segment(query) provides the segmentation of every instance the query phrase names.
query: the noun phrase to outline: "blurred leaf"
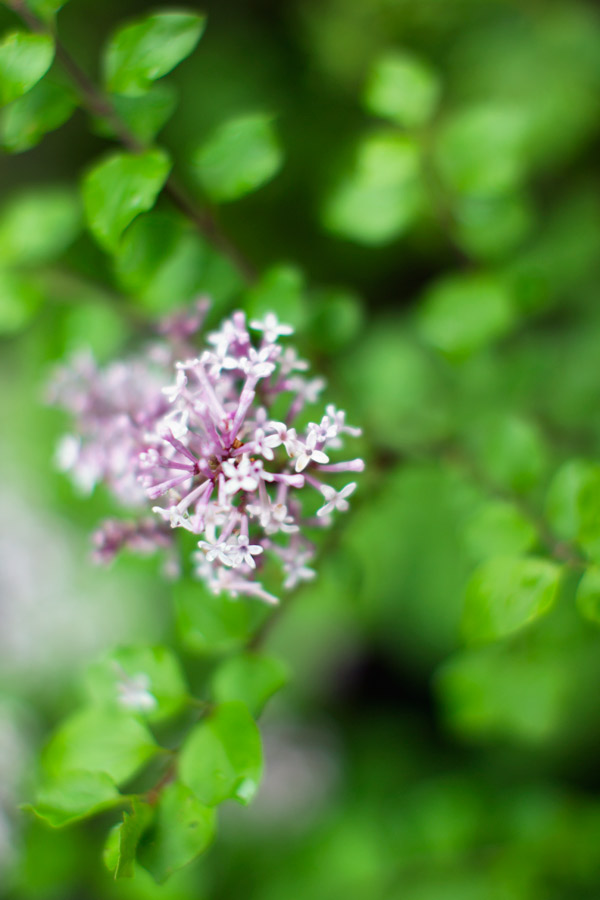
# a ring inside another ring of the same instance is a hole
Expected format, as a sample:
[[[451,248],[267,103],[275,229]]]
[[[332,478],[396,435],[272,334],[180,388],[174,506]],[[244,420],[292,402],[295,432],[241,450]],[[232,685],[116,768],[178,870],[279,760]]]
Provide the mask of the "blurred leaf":
[[[216,825],[216,817],[215,810],[202,805],[184,785],[177,781],[168,785],[161,793],[156,810],[156,822],[151,832],[145,836],[139,855],[141,864],[152,874],[158,883],[162,883],[177,870],[188,864],[207,849],[214,837]]]
[[[440,129],[435,154],[440,173],[448,187],[461,193],[495,195],[510,191],[519,186],[523,180],[528,162],[525,155],[526,121],[523,112],[516,107],[506,106],[495,106],[489,102],[454,112]]]
[[[475,559],[482,560],[493,555],[516,555],[527,552],[535,545],[537,537],[536,529],[529,519],[514,504],[504,501],[492,501],[485,504],[479,512],[468,523],[465,533],[467,546]]]
[[[441,86],[435,73],[431,66],[409,53],[396,51],[385,54],[376,59],[371,69],[364,92],[364,104],[372,113],[390,119],[400,125],[410,128],[422,126],[431,119],[437,105],[441,91]]]
[[[532,205],[523,195],[508,194],[499,196],[465,196],[457,198],[453,206],[453,213],[456,220],[456,238],[467,253],[483,260],[495,260],[505,256],[521,244],[530,234],[534,220]]]
[[[43,754],[44,768],[50,777],[61,777],[73,771],[98,772],[106,773],[118,784],[125,782],[153,757],[159,750],[150,733],[134,716],[125,713],[92,708],[86,708],[72,715],[60,726],[51,739]]]
[[[268,699],[285,685],[289,676],[287,668],[279,659],[251,652],[247,652],[232,657],[220,664],[212,678],[212,687],[215,700],[220,703],[232,700],[239,700],[244,702],[254,717],[258,717]]]
[[[56,13],[64,6],[67,0],[25,0],[26,4],[33,13],[45,21],[51,21]]]
[[[100,244],[109,251],[114,251],[124,230],[137,215],[152,208],[160,191],[168,177],[171,165],[167,155],[162,149],[152,149],[139,154],[116,153],[106,157],[89,170],[84,179],[82,187],[84,204],[89,227]]]
[[[484,415],[469,426],[468,440],[473,452],[486,475],[494,485],[504,487],[519,493],[526,493],[536,486],[546,474],[548,467],[548,452],[542,434],[535,423],[519,415],[496,412]]]
[[[265,611],[256,604],[252,605],[246,602],[231,598],[225,594],[215,595],[208,591],[200,583],[181,581],[174,586],[178,627],[182,640],[192,651],[205,655],[211,655],[228,652],[238,648],[249,640]]]
[[[76,107],[76,102],[71,92],[62,86],[47,79],[38,82],[31,90],[8,105],[0,114],[0,141],[5,150],[13,153],[22,152],[35,146],[41,141],[45,134],[58,128],[70,118]]]
[[[420,331],[428,342],[449,355],[462,356],[476,351],[509,332],[515,321],[510,294],[503,282],[490,275],[467,273],[446,276],[434,283],[427,291],[418,314]]]
[[[129,96],[115,94],[111,95],[110,99],[118,117],[138,139],[143,144],[151,143],[169,119],[174,111],[177,104],[177,93],[174,87],[167,83],[155,84],[141,95]],[[98,132],[106,136],[117,137],[109,120],[98,120]]]
[[[65,352],[75,352],[83,346],[89,348],[97,360],[102,361],[108,360],[121,348],[128,335],[127,324],[117,304],[113,306],[99,302],[100,298],[91,297],[87,299],[83,289],[79,293],[80,304],[76,305],[69,309],[63,324],[63,344]]]
[[[600,624],[600,566],[591,566],[586,569],[577,588],[576,597],[577,608],[584,618],[596,624]]]
[[[558,470],[548,490],[546,505],[547,516],[552,527],[560,537],[566,540],[576,540],[586,552],[596,561],[600,561],[600,466],[592,461],[576,459],[567,462]]]
[[[194,173],[210,198],[217,202],[231,201],[257,189],[270,180],[279,172],[283,163],[283,152],[270,115],[258,113],[236,117],[225,122],[203,143],[193,153],[191,162]]]
[[[369,245],[377,245],[391,241],[410,227],[418,215],[423,205],[423,191],[420,168],[420,149],[412,138],[393,132],[379,132],[364,138],[358,147],[353,168],[336,186],[326,201],[323,213],[324,224],[330,230],[344,237]]]
[[[301,270],[291,265],[279,264],[270,267],[247,292],[247,301],[245,305],[249,318],[262,320],[268,312],[274,312],[283,323],[291,324],[296,331],[302,331],[306,325],[308,313],[305,293],[306,289],[304,276]]]
[[[35,805],[27,808],[32,810],[35,814],[53,827],[60,827],[109,808],[123,801],[123,797],[118,791],[112,778],[101,772],[72,771],[62,773],[56,778],[46,781],[36,792]]]
[[[54,56],[54,47],[53,40],[49,35],[15,31],[4,36],[0,44],[0,105],[4,105],[12,102],[30,90],[44,75],[51,66]]]
[[[211,715],[194,728],[185,741],[180,754],[179,771],[181,779],[192,791],[199,801],[208,806],[215,806],[230,798],[235,799],[245,805],[251,801],[258,787],[262,771],[262,758],[260,738],[256,725],[243,702],[231,701],[217,706]]]
[[[131,812],[123,812],[123,822],[117,826],[111,831],[105,850],[105,863],[110,870],[114,872],[115,879],[133,877],[136,855],[139,843],[144,833],[150,826],[154,817],[154,810],[148,803],[133,796],[131,800]]]
[[[33,188],[12,196],[0,210],[0,262],[16,265],[37,265],[50,261],[63,253],[79,233],[82,225],[82,213],[79,198],[73,189],[60,187]]]
[[[188,691],[178,659],[171,650],[163,646],[132,646],[121,648],[111,653],[106,659],[91,666],[86,675],[86,689],[91,703],[142,714],[151,722],[160,721],[177,713],[188,699]]]
[[[313,345],[322,351],[332,354],[337,352],[357,338],[361,333],[365,320],[364,310],[359,296],[345,289],[329,288],[324,288],[311,292],[311,313],[309,327],[309,334]]]
[[[548,560],[534,557],[518,558],[507,556],[497,556],[486,561],[480,565],[471,578],[466,588],[463,621],[463,634],[469,643],[485,643],[500,639],[519,631],[548,612],[556,601],[561,573],[560,566]]]
[[[0,268],[0,334],[10,335],[16,333],[27,325],[43,302],[43,295],[37,282],[26,275],[7,269]]]
[[[204,15],[188,12],[178,12],[160,11],[119,29],[108,44],[104,59],[105,76],[107,88],[114,93],[133,96],[143,93],[153,81],[167,74],[193,51],[204,30],[206,19]]]

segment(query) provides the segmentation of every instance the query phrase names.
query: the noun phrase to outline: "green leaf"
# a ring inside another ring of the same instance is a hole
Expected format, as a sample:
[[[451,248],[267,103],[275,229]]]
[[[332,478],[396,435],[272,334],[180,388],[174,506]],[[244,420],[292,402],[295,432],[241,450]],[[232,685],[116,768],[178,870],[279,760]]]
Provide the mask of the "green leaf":
[[[517,555],[527,552],[536,543],[537,533],[533,524],[515,505],[506,501],[490,501],[469,522],[465,531],[465,541],[474,558],[480,560],[496,555]]]
[[[504,257],[520,245],[530,235],[534,222],[534,214],[532,204],[521,193],[497,196],[465,196],[457,198],[453,208],[457,241],[468,254],[486,261],[493,261]]]
[[[171,165],[166,153],[159,149],[152,149],[139,154],[117,153],[110,155],[94,166],[85,176],[82,187],[85,210],[90,229],[98,241],[105,249],[114,251],[124,230],[137,215],[152,208],[161,189],[168,177]]]
[[[18,272],[0,268],[0,334],[10,335],[18,332],[29,323],[43,302],[43,296],[37,281],[24,274]]]
[[[86,708],[74,714],[63,723],[52,737],[43,754],[43,766],[48,775],[58,777],[73,770],[106,773],[118,784],[125,782],[147,763],[160,750],[147,728],[134,717],[125,713],[95,708]]]
[[[279,264],[269,268],[247,292],[247,300],[245,307],[250,318],[255,319],[262,319],[268,312],[274,312],[283,323],[290,324],[297,330],[302,330],[306,324],[308,313],[305,292],[306,288],[304,275],[300,269],[291,265]]]
[[[0,45],[0,106],[10,103],[30,90],[45,74],[51,66],[54,56],[54,47],[53,40],[49,35],[15,31],[5,36]]]
[[[590,566],[586,570],[577,588],[576,595],[576,601],[577,607],[581,615],[586,619],[596,624],[600,624],[600,566]]]
[[[16,265],[38,265],[52,260],[62,254],[78,235],[82,225],[82,211],[78,195],[73,189],[60,187],[48,187],[25,191],[10,198],[0,211],[0,262]]]
[[[216,823],[215,810],[202,805],[185,785],[174,781],[162,791],[156,811],[156,822],[151,832],[147,834],[140,848],[139,857],[141,864],[153,875],[157,882],[162,883],[177,870],[186,865],[205,851],[214,838]]]
[[[182,782],[188,786],[200,802],[208,806],[214,806],[230,798],[235,799],[244,804],[249,803],[258,788],[262,770],[262,758],[260,738],[256,725],[244,703],[237,701],[220,704],[209,717],[196,726],[187,738],[181,751],[179,770]]]
[[[123,812],[123,822],[111,831],[105,850],[105,863],[114,873],[115,879],[133,877],[136,855],[139,843],[144,833],[150,826],[154,817],[154,810],[148,803],[133,796],[131,803],[131,813]]]
[[[448,187],[461,193],[488,195],[498,195],[514,189],[520,185],[524,178],[527,162],[525,148],[527,133],[526,118],[521,110],[508,106],[494,106],[490,102],[455,112],[440,129],[436,151],[436,160],[441,174]]]
[[[394,132],[383,132],[366,137],[358,147],[353,168],[336,186],[326,202],[323,213],[323,220],[326,227],[337,234],[367,245],[384,244],[399,236],[411,226],[421,211],[424,202],[419,145],[411,138]]]
[[[519,631],[548,612],[556,601],[561,571],[560,566],[548,560],[534,557],[518,558],[507,556],[498,556],[485,561],[473,574],[466,589],[463,622],[463,633],[468,643],[486,643],[506,637]]]
[[[216,670],[212,679],[213,694],[216,701],[221,703],[232,700],[239,700],[244,702],[254,717],[258,717],[268,699],[287,683],[289,676],[288,668],[278,659],[251,652],[247,652],[232,657],[221,664]]]
[[[495,484],[519,493],[526,493],[536,486],[545,475],[548,467],[548,452],[541,431],[535,423],[519,415],[498,413],[491,413],[474,422],[470,429],[469,440],[473,453],[489,477]]]
[[[194,50],[205,28],[206,16],[189,12],[158,12],[119,29],[111,39],[104,56],[104,69],[107,89],[115,93],[133,96],[143,93],[153,81],[162,77],[172,70]]]
[[[231,201],[255,190],[273,178],[279,171],[283,163],[283,155],[279,140],[272,123],[272,116],[258,113],[236,117],[225,122],[202,144],[194,152],[191,161],[194,173],[210,198],[216,202]]]
[[[352,292],[342,288],[324,288],[311,292],[311,306],[312,312],[310,320],[309,331],[311,341],[319,350],[332,354],[338,352],[349,344],[361,334],[364,324],[364,311],[360,297]]]
[[[172,115],[177,103],[177,93],[174,87],[166,83],[154,85],[144,93],[134,97],[119,95],[111,95],[110,99],[119,119],[125,123],[130,131],[144,144],[151,143]],[[117,137],[109,120],[98,120],[98,132],[106,136]]]
[[[441,87],[438,79],[431,66],[409,53],[403,52],[390,52],[379,57],[374,63],[368,78],[364,93],[364,103],[367,109],[376,114],[408,128],[418,127],[427,123],[434,113],[441,93]]]
[[[26,807],[53,827],[60,827],[109,808],[123,801],[123,797],[118,791],[112,778],[101,772],[72,771],[61,773],[57,778],[49,779],[38,788],[34,806]]]
[[[491,276],[469,273],[447,276],[437,281],[426,292],[419,313],[420,332],[428,342],[446,354],[459,357],[473,353],[509,332],[515,321],[511,296],[507,287],[503,282]]]
[[[179,662],[171,650],[162,646],[135,646],[121,648],[110,654],[106,659],[91,666],[86,675],[86,689],[91,703],[118,710],[124,708],[143,715],[151,722],[160,721],[176,714],[187,701],[188,691]]]
[[[585,551],[596,561],[600,560],[600,467],[597,463],[581,459],[567,461],[557,472],[549,488],[546,503],[546,511],[550,524],[561,539],[568,540],[576,540]]]
[[[6,150],[13,153],[22,152],[35,146],[41,141],[45,134],[58,128],[70,118],[76,107],[75,99],[70,91],[48,79],[40,80],[29,92],[14,101],[0,113],[0,142]]]
[[[52,21],[55,15],[65,4],[68,0],[26,0],[27,5],[33,13],[45,21]]]
[[[225,594],[215,595],[203,588],[199,583],[180,581],[174,588],[178,628],[184,642],[192,651],[204,655],[213,655],[229,652],[239,648],[248,641],[263,618],[268,613],[262,605],[252,604],[234,599]]]

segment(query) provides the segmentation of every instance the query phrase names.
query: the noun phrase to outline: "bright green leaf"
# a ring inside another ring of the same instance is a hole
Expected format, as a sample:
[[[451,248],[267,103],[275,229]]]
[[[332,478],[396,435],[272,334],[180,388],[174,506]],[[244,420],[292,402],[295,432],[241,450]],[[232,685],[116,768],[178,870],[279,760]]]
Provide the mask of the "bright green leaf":
[[[0,262],[16,265],[38,265],[60,256],[78,235],[82,225],[81,205],[77,193],[69,188],[57,187],[28,190],[10,198],[0,211]]]
[[[186,865],[207,849],[214,837],[216,822],[215,810],[202,805],[185,785],[178,782],[170,783],[162,792],[156,811],[156,822],[151,832],[146,835],[140,848],[139,856],[141,864],[161,883],[177,870]]]
[[[5,36],[0,45],[0,106],[10,103],[27,92],[41,79],[51,66],[54,56],[54,47],[53,40],[49,35],[15,31]]]
[[[258,717],[268,699],[285,685],[289,677],[287,667],[278,659],[250,652],[233,656],[218,667],[212,678],[213,695],[216,701],[221,703],[232,700],[239,700],[244,702],[253,716]]]
[[[75,99],[70,91],[48,79],[40,80],[28,93],[9,104],[0,114],[0,142],[7,151],[15,153],[27,150],[37,145],[46,134],[58,128],[69,119],[76,107]]]
[[[473,574],[466,589],[463,622],[463,632],[469,643],[485,643],[500,639],[519,631],[548,612],[556,601],[561,571],[560,566],[548,560],[534,557],[518,558],[507,556],[498,556],[485,561]]]
[[[59,827],[109,808],[123,801],[112,778],[102,772],[73,771],[61,773],[57,778],[49,779],[36,791],[35,806],[27,807],[53,827]]]
[[[115,94],[109,97],[119,119],[126,124],[129,130],[143,144],[151,143],[172,115],[177,103],[177,92],[171,84],[161,83],[153,86],[143,94],[132,97]],[[97,129],[99,133],[112,137],[116,136],[109,120],[98,120]]]
[[[441,91],[440,83],[433,69],[425,62],[408,53],[402,52],[390,52],[376,59],[369,75],[364,93],[364,105],[372,112],[408,128],[420,127],[429,121],[435,111]]]
[[[168,73],[193,51],[204,30],[206,19],[204,15],[188,12],[172,12],[164,11],[149,15],[140,20],[119,29],[111,40],[106,50],[104,61],[106,85],[109,90],[116,93],[133,96],[144,92],[152,82]]]
[[[600,467],[597,463],[581,459],[567,461],[557,472],[549,488],[546,503],[546,511],[550,524],[560,538],[567,540],[576,540],[586,552],[598,562],[600,558]]]
[[[255,723],[244,703],[233,701],[217,706],[211,715],[194,728],[185,741],[180,756],[179,769],[181,780],[189,787],[200,802],[208,806],[214,806],[229,798],[236,799],[245,804],[250,802],[258,787],[262,770],[262,758],[260,736]]]
[[[232,598],[225,594],[215,595],[205,589],[197,582],[188,582],[183,581],[175,585],[175,598],[179,631],[184,642],[194,652],[204,655],[212,655],[233,651],[247,642],[264,616],[268,613],[263,606],[256,604],[249,604]]]
[[[105,158],[89,171],[83,181],[83,199],[89,227],[99,243],[107,249],[114,251],[124,230],[137,215],[152,208],[161,189],[168,177],[171,165],[167,155],[162,149],[152,149],[139,154],[115,153]]]
[[[385,132],[372,135],[364,139],[358,148],[353,168],[336,186],[326,202],[323,214],[324,225],[337,234],[368,245],[383,244],[396,238],[414,222],[423,206],[423,187],[421,177],[420,148],[413,139],[395,132]]]
[[[159,749],[147,728],[131,715],[121,712],[92,708],[86,708],[72,715],[56,731],[44,752],[43,759],[44,768],[48,775],[58,777],[73,770],[106,773],[118,784],[127,781],[155,755]]]
[[[530,520],[512,503],[500,500],[489,502],[470,520],[465,530],[465,539],[467,546],[475,559],[480,560],[496,555],[516,555],[527,552],[536,542],[537,532]]]
[[[150,826],[154,816],[154,809],[146,802],[134,797],[131,802],[131,812],[123,812],[123,821],[115,830],[115,836],[111,836],[111,843],[108,850],[106,862],[112,864],[112,870],[116,879],[133,877],[137,848],[144,833]]]
[[[444,353],[455,356],[463,356],[478,350],[504,335],[512,328],[515,319],[511,296],[506,286],[499,280],[490,276],[468,273],[447,276],[437,281],[427,290],[419,314],[419,327],[424,338]]]
[[[576,597],[576,603],[579,611],[584,618],[596,624],[600,624],[600,566],[590,566],[585,572],[577,588]]]
[[[10,335],[19,331],[27,325],[43,302],[43,296],[37,281],[19,272],[0,268],[0,334]]]
[[[188,694],[187,687],[177,658],[168,648],[161,646],[122,647],[110,654],[106,659],[91,666],[86,677],[86,688],[91,703],[115,709],[128,709],[143,715],[153,722],[167,718],[177,713],[186,702]]]
[[[203,143],[195,150],[191,161],[194,173],[210,198],[218,202],[231,201],[255,190],[273,178],[283,165],[283,154],[270,114],[252,114],[236,117],[225,122]]]

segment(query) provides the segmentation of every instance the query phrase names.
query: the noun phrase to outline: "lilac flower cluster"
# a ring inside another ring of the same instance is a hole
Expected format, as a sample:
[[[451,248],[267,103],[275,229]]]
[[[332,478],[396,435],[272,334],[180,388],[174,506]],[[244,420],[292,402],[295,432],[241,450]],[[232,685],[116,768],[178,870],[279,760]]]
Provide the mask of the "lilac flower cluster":
[[[201,302],[192,315],[174,317],[162,325],[163,342],[149,347],[143,356],[99,369],[90,357],[80,357],[56,376],[51,399],[75,414],[78,434],[65,437],[58,448],[58,465],[70,472],[79,488],[89,491],[101,480],[127,505],[143,506],[150,499],[154,518],[143,515],[137,522],[107,521],[95,536],[97,558],[107,562],[124,545],[141,553],[172,547],[173,529],[182,528],[200,537],[194,557],[196,573],[215,594],[224,591],[234,597],[245,595],[275,604],[278,598],[264,589],[258,577],[267,555],[277,559],[283,570],[283,587],[290,590],[300,581],[312,579],[316,573],[309,565],[316,549],[301,532],[307,526],[329,526],[334,510],[345,511],[357,483],[351,482],[339,490],[321,480],[331,474],[360,472],[365,468],[362,459],[331,463],[330,453],[342,447],[343,435],[359,436],[360,430],[346,425],[344,412],[329,404],[320,420],[300,429],[296,422],[307,404],[317,401],[325,381],[303,375],[309,365],[290,347],[283,349],[279,339],[294,332],[271,313],[247,325],[244,313],[236,312],[206,337],[207,347],[199,354],[191,342],[203,321],[207,306]],[[313,516],[303,514],[302,491],[306,487],[321,494],[320,505]],[[274,405],[287,410],[281,421],[270,415]],[[249,331],[259,333],[254,342]]]

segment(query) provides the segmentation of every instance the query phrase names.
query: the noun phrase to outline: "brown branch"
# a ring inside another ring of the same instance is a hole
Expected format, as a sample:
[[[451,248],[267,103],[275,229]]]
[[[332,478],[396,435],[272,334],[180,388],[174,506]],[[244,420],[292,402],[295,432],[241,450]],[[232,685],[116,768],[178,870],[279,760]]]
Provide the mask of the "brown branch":
[[[56,58],[71,80],[80,96],[83,107],[94,116],[105,119],[118,139],[129,152],[138,153],[144,150],[145,146],[127,126],[117,113],[110,100],[77,63],[55,33],[51,34],[55,43]],[[222,229],[215,216],[209,209],[196,207],[174,176],[170,174],[164,188],[171,201],[195,226],[204,238],[229,259],[247,284],[251,284],[256,278],[256,270],[238,247],[234,244]],[[44,34],[51,33],[46,24],[31,12],[23,0],[0,0],[17,14],[31,31]]]

